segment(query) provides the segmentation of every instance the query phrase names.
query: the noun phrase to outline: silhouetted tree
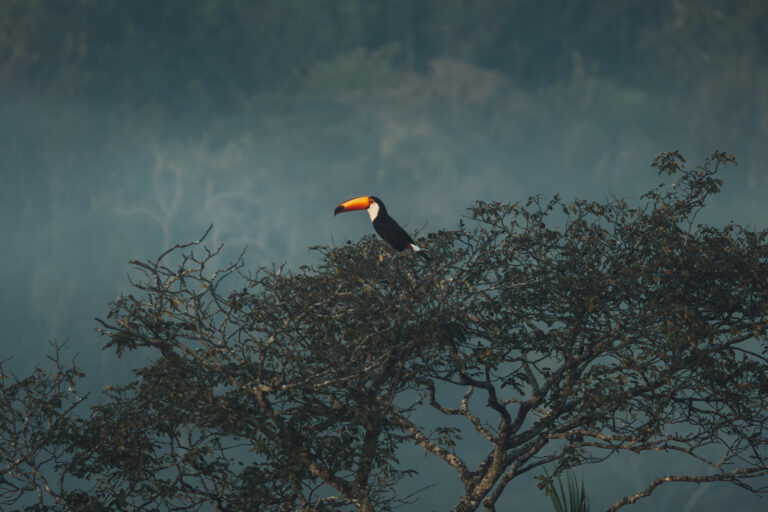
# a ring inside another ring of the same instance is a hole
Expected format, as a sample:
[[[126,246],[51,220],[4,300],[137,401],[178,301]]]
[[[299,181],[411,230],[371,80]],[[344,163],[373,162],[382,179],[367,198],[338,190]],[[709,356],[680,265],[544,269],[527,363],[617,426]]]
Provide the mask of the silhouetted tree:
[[[491,510],[511,480],[554,463],[556,471],[604,460],[620,452],[663,452],[693,461],[690,474],[660,475],[637,493],[617,500],[610,511],[632,504],[665,483],[725,481],[759,493],[749,482],[768,473],[767,370],[765,335],[768,324],[768,249],[765,233],[730,224],[722,228],[695,224],[696,215],[722,184],[715,174],[734,158],[718,151],[702,166],[689,169],[677,152],[661,154],[652,164],[675,181],[647,192],[636,207],[616,198],[601,202],[530,199],[526,204],[476,203],[458,229],[431,234],[424,243],[435,257],[429,264],[407,254],[393,254],[374,238],[337,248],[318,247],[319,264],[289,272],[280,267],[245,273],[242,257],[229,267],[215,271],[217,254],[198,243],[177,246],[152,261],[132,261],[141,276],[134,284],[135,292],[118,298],[101,324],[109,346],[119,353],[140,348],[155,356],[130,385],[107,388],[103,401],[80,419],[70,413],[80,398],[60,387],[79,373],[65,366],[27,379],[3,379],[1,495],[9,505],[31,490],[60,510],[213,509],[220,510],[386,510],[410,497],[397,496],[395,484],[412,473],[397,460],[397,449],[415,445],[455,470],[463,486],[454,511]],[[469,447],[486,455],[474,466],[465,455]],[[425,409],[444,417],[423,422]]]

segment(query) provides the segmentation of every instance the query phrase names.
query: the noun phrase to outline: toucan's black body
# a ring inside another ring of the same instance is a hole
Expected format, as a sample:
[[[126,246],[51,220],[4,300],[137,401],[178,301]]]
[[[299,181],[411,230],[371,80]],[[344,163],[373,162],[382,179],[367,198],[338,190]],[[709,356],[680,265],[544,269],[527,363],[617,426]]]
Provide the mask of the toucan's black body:
[[[394,248],[399,251],[410,249],[418,253],[424,258],[429,260],[430,258],[413,240],[407,232],[393,219],[388,214],[386,208],[381,200],[374,196],[363,196],[351,199],[340,204],[334,209],[334,215],[347,211],[360,210],[366,210],[371,218],[374,228],[381,238],[387,242]]]
[[[385,207],[381,200],[373,196],[370,197],[379,204],[379,211],[377,216],[372,222],[374,228],[379,235],[393,247],[399,251],[405,250],[410,245],[415,245],[414,241],[404,229],[393,219],[389,216]]]

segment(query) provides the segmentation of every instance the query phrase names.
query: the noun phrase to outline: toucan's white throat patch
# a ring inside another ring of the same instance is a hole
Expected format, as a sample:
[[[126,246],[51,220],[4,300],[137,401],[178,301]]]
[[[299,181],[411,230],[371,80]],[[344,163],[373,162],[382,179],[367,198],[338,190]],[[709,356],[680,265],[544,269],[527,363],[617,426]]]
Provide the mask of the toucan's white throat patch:
[[[366,211],[367,211],[371,220],[372,221],[376,219],[379,213],[379,205],[374,200],[368,207]]]

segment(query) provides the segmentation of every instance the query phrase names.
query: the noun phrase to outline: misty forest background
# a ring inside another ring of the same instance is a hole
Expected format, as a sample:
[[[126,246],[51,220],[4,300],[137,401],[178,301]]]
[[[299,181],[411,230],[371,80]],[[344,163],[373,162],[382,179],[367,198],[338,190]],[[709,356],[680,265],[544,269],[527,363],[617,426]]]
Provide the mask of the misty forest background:
[[[455,227],[466,207],[477,199],[516,201],[535,193],[601,199],[610,195],[636,197],[660,180],[648,165],[658,152],[678,149],[695,165],[717,148],[735,154],[741,165],[726,170],[724,190],[698,220],[720,226],[731,221],[762,229],[768,222],[768,3],[762,0],[576,0],[572,1],[350,0],[99,0],[0,0],[0,280],[1,357],[20,375],[46,360],[49,339],[66,340],[93,388],[129,379],[131,368],[146,363],[146,355],[133,354],[120,360],[102,349],[93,318],[107,313],[107,302],[128,289],[128,259],[154,257],[175,243],[195,239],[214,223],[210,244],[225,243],[226,258],[248,246],[248,266],[286,263],[292,269],[315,258],[306,246],[341,244],[372,232],[366,216],[332,217],[333,206],[350,197],[371,193],[383,198],[393,216],[411,230],[426,232]],[[731,485],[664,487],[634,510],[763,510],[765,503]],[[583,472],[596,510],[644,484],[660,468],[651,457],[622,457]],[[415,450],[402,456],[422,473],[404,491],[454,479],[447,467],[437,467]],[[516,482],[505,494],[507,505],[525,503],[527,510],[549,510],[551,505],[531,480]],[[426,489],[411,510],[443,510],[447,486]]]

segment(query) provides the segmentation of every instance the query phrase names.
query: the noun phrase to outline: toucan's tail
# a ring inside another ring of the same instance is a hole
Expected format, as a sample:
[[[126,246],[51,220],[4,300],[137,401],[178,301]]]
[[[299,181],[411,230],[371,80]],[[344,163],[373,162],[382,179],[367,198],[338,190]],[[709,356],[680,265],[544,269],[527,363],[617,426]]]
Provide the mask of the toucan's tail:
[[[427,261],[429,261],[432,259],[430,255],[429,254],[414,243],[409,243],[407,247],[409,248],[418,254]]]

